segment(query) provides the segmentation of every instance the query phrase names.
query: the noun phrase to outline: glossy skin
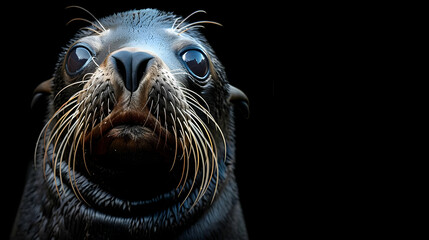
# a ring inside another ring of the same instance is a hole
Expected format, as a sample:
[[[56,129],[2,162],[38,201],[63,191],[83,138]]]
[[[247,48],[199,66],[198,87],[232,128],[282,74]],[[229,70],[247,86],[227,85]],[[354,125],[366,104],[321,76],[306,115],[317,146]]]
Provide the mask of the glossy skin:
[[[49,120],[43,136],[57,135],[57,138],[40,140],[37,150],[36,169],[31,167],[11,239],[248,239],[242,214],[234,172],[234,123],[232,117],[232,101],[246,101],[227,81],[224,70],[205,38],[194,29],[186,29],[186,23],[171,14],[148,9],[117,14],[100,20],[88,29],[81,31],[61,55],[53,78]],[[197,126],[187,130],[178,126],[183,123]],[[67,131],[76,132],[75,137],[68,137]],[[190,130],[200,129],[200,136]],[[76,104],[65,107],[69,102]]]

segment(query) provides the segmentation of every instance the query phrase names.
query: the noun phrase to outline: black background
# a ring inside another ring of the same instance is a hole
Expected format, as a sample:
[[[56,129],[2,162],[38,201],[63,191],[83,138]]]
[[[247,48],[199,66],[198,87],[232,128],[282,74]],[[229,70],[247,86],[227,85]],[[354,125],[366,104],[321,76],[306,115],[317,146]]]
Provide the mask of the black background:
[[[99,18],[116,12],[150,7],[173,12],[185,16],[199,9],[207,10],[208,15],[200,15],[195,19],[221,22],[225,27],[207,25],[203,31],[226,69],[229,81],[247,94],[250,100],[250,118],[246,120],[236,115],[237,162],[236,173],[240,189],[240,195],[250,239],[264,239],[326,237],[374,236],[372,231],[377,230],[382,237],[388,232],[395,233],[402,228],[396,225],[410,216],[399,220],[395,210],[404,202],[398,202],[396,187],[390,183],[392,176],[385,177],[387,162],[396,157],[400,142],[394,130],[404,122],[394,122],[399,113],[390,103],[393,97],[382,94],[403,95],[403,89],[386,89],[402,66],[396,55],[398,46],[404,46],[403,38],[413,39],[408,32],[400,32],[397,28],[408,28],[421,20],[408,22],[407,10],[414,15],[416,8],[406,10],[401,2],[396,7],[390,3],[370,4],[358,2],[312,2],[288,3],[268,1],[235,2],[231,1],[132,1],[122,0],[117,2],[107,1],[58,1],[46,3],[17,1],[2,5],[0,32],[1,80],[0,84],[1,154],[0,177],[2,239],[7,239],[24,185],[26,166],[31,163],[39,119],[29,110],[33,89],[41,82],[51,77],[59,52],[80,25],[65,26],[70,19],[77,17],[91,18],[78,10],[64,10],[67,5],[79,5],[86,8]],[[395,109],[395,114],[386,116],[386,106]],[[390,174],[403,174],[402,168]],[[407,78],[400,76],[401,87]],[[390,189],[395,189],[394,194],[389,194]]]
[[[287,223],[285,219],[297,215],[296,207],[290,205],[290,200],[297,192],[294,186],[298,180],[294,180],[288,175],[294,170],[284,168],[283,163],[289,160],[285,155],[275,155],[276,150],[281,144],[281,151],[296,151],[293,146],[283,144],[284,134],[295,130],[287,129],[288,110],[285,106],[276,107],[275,96],[279,94],[278,85],[274,85],[276,71],[285,72],[289,67],[276,68],[277,64],[283,63],[284,51],[287,46],[288,32],[287,25],[279,24],[287,21],[283,14],[274,14],[273,10],[280,6],[258,3],[235,4],[231,2],[206,1],[197,3],[186,1],[156,1],[123,1],[51,1],[47,4],[37,1],[29,3],[14,3],[3,8],[2,27],[2,57],[7,63],[2,63],[4,72],[10,73],[2,76],[2,140],[1,170],[8,177],[2,176],[1,190],[2,198],[2,239],[7,239],[23,189],[27,166],[33,159],[34,146],[40,125],[39,115],[30,110],[33,89],[41,82],[51,77],[59,54],[75,31],[84,25],[76,22],[66,26],[67,22],[73,18],[80,17],[92,20],[90,16],[84,12],[76,9],[65,9],[66,6],[77,5],[84,7],[99,18],[118,12],[133,9],[156,8],[185,16],[199,9],[207,11],[207,15],[202,14],[194,18],[198,20],[211,20],[221,23],[223,27],[208,25],[202,31],[209,41],[226,70],[230,83],[245,92],[250,100],[250,118],[246,120],[240,114],[236,114],[236,132],[237,138],[236,163],[236,173],[240,191],[240,197],[250,238],[259,239],[261,234],[274,236],[277,231],[284,232],[293,231],[294,226],[299,219]],[[274,33],[268,28],[277,28]]]

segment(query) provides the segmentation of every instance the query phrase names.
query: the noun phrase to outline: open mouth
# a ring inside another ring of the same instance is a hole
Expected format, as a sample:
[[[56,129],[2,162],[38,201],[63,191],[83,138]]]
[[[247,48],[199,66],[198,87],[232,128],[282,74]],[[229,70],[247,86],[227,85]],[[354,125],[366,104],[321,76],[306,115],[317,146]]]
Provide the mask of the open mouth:
[[[177,138],[168,130],[163,127],[152,115],[134,111],[128,111],[126,112],[113,112],[92,129],[90,133],[86,134],[85,143],[91,148],[91,154],[101,157],[102,156],[122,154],[122,163],[127,160],[134,161],[150,161],[152,158],[139,158],[138,153],[146,153],[156,152],[166,158],[171,158],[172,150],[177,156],[177,151],[180,144]]]
[[[164,128],[152,115],[133,111],[113,112],[96,126],[86,135],[84,147],[86,168],[88,169],[88,177],[106,191],[118,197],[130,200],[147,200],[175,190],[186,185],[183,181],[183,164],[179,164],[182,154],[181,143],[175,134]]]

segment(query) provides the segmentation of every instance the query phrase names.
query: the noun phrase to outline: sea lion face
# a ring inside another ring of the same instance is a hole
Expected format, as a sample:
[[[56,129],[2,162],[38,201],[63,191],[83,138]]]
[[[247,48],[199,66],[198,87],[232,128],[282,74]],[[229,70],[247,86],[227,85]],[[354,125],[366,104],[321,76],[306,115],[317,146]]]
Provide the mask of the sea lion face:
[[[205,38],[195,30],[196,25],[186,23],[182,18],[155,10],[142,10],[120,13],[97,21],[77,34],[60,58],[53,78],[51,114],[39,141],[43,146],[43,165],[52,188],[60,195],[71,194],[92,208],[105,213],[118,213],[122,216],[158,216],[150,221],[165,221],[159,216],[160,212],[169,213],[161,216],[168,219],[173,212],[175,221],[182,221],[192,212],[205,207],[215,198],[218,187],[233,170],[233,123],[231,119],[231,101],[245,98],[227,83],[223,68]]]

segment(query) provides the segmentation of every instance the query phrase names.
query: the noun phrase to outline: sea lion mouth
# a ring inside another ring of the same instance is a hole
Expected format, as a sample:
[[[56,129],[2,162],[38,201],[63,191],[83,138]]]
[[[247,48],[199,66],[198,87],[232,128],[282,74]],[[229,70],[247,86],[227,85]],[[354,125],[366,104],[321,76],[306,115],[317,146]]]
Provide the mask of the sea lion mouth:
[[[87,134],[84,141],[92,150],[92,154],[98,156],[114,154],[129,154],[134,155],[141,152],[157,152],[166,158],[171,157],[173,150],[177,151],[178,141],[169,130],[165,128],[150,114],[134,111],[114,111],[104,119]],[[141,159],[145,161],[150,159]],[[135,158],[130,158],[134,160]]]
[[[151,199],[159,195],[177,188],[181,178],[181,173],[180,168],[174,166],[177,156],[182,153],[178,139],[168,130],[162,126],[158,120],[150,114],[134,111],[114,111],[105,118],[87,134],[84,141],[84,145],[87,149],[85,158],[90,177],[93,181],[112,194],[131,200]],[[145,189],[141,192],[137,189]]]

